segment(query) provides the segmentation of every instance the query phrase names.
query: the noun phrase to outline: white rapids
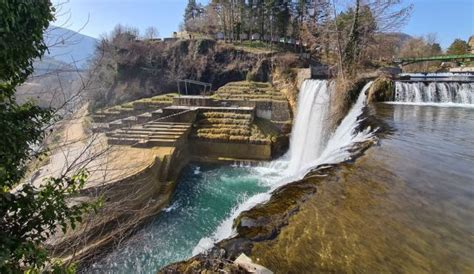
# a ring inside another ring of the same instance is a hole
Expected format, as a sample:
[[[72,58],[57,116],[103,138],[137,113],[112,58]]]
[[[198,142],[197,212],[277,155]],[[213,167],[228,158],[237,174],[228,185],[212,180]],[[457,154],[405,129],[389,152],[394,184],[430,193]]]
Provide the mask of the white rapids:
[[[277,188],[304,177],[312,169],[323,164],[334,164],[350,159],[351,155],[350,149],[357,143],[374,138],[374,131],[368,128],[361,131],[357,131],[363,109],[366,104],[366,91],[370,87],[371,82],[366,85],[361,92],[357,101],[334,132],[329,132],[329,114],[330,94],[334,87],[331,82],[324,80],[307,80],[303,83],[298,100],[298,109],[290,141],[290,149],[288,153],[280,158],[265,165],[252,168],[270,188],[267,192],[258,194],[248,198],[233,209],[231,214],[223,221],[212,235],[202,238],[193,250],[193,256],[209,250],[214,244],[235,234],[233,227],[233,220],[241,213],[259,204],[267,202],[271,197],[271,193]],[[280,174],[279,179],[275,179],[275,174]]]
[[[474,83],[441,82],[405,82],[397,81],[395,84],[395,92],[394,103],[405,103],[409,104],[451,106],[474,106]]]

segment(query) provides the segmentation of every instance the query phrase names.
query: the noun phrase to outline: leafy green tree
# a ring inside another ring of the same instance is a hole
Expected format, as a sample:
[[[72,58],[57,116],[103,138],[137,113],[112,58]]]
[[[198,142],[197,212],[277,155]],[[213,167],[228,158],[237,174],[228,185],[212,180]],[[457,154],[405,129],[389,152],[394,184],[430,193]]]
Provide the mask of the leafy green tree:
[[[51,261],[46,250],[43,246],[44,241],[60,227],[65,231],[70,226],[74,227],[84,213],[96,206],[83,203],[71,206],[66,199],[71,195],[75,195],[84,184],[88,174],[84,171],[72,177],[51,178],[38,187],[24,181],[28,162],[37,157],[41,157],[42,153],[36,153],[33,148],[38,146],[44,137],[45,130],[54,117],[54,112],[50,109],[42,109],[31,103],[19,105],[14,98],[15,88],[26,80],[33,70],[33,60],[42,56],[47,49],[43,39],[43,34],[53,17],[54,8],[49,0],[0,0],[0,130],[2,134],[0,141],[0,273],[15,273],[29,270],[40,271]]]
[[[449,47],[447,51],[448,54],[451,54],[460,55],[469,53],[469,46],[467,42],[463,40],[459,39],[455,39],[455,40]]]

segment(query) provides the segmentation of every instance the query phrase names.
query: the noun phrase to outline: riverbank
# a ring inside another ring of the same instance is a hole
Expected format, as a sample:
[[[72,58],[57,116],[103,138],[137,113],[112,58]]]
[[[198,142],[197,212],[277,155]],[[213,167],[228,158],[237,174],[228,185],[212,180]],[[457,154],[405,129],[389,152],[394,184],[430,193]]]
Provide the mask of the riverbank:
[[[296,269],[303,273],[326,272],[348,272],[352,271],[377,273],[398,271],[413,273],[471,273],[474,267],[472,254],[474,243],[470,237],[474,210],[472,186],[474,178],[470,169],[474,164],[474,150],[466,149],[474,146],[468,135],[474,128],[473,120],[474,110],[470,108],[449,108],[376,104],[372,110],[375,116],[386,130],[379,137],[379,144],[371,147],[353,163],[346,163],[315,173],[308,174],[304,180],[285,186],[275,193],[269,202],[243,213],[236,222],[237,236],[219,243],[208,255],[231,259],[244,252],[256,262],[278,273],[286,273]]]
[[[253,243],[252,255],[253,259],[280,274],[297,268],[304,272],[392,272],[397,271],[409,273],[471,273],[474,269],[473,259],[474,243],[471,236],[474,204],[471,200],[474,178],[471,168],[474,164],[474,149],[474,144],[469,135],[474,128],[472,109],[377,105],[375,114],[392,128],[391,133],[380,139],[379,145],[371,148],[353,165],[345,166],[318,184],[317,191],[300,208],[299,212],[290,218],[287,225],[275,239]]]

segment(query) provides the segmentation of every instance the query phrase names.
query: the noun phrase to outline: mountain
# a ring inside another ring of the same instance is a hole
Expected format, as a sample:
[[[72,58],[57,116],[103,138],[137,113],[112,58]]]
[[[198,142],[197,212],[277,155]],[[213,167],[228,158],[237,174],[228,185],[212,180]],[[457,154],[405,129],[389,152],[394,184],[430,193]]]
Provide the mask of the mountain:
[[[89,61],[94,54],[98,40],[94,38],[79,33],[65,28],[55,26],[51,26],[44,34],[45,42],[49,49],[49,53],[45,54],[45,58],[38,63],[43,67],[48,66],[40,63],[44,60],[50,62],[54,59],[59,62],[81,69],[85,69],[87,66]]]
[[[68,29],[54,26],[51,26],[44,34],[45,41],[50,53],[46,53],[41,59],[34,60],[34,72],[23,85],[19,86],[16,91],[16,100],[21,103],[32,100],[41,107],[66,108],[63,105],[77,95],[81,88],[81,77],[84,73],[83,70],[87,69],[89,60],[93,57],[98,40]]]

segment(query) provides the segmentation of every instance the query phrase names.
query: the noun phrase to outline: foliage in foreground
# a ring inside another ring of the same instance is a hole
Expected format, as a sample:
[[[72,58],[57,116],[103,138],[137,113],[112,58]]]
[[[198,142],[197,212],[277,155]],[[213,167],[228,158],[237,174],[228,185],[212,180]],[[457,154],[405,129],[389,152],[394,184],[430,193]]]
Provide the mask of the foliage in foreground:
[[[34,158],[41,157],[43,153],[34,150],[39,147],[45,135],[45,130],[55,118],[53,110],[40,108],[31,103],[17,105],[14,94],[16,87],[23,83],[33,71],[33,60],[42,56],[47,49],[43,39],[43,34],[53,17],[54,8],[49,0],[0,0],[0,130],[2,134],[0,141],[0,273],[37,272],[46,270],[55,271],[74,271],[73,266],[63,266],[57,262],[52,262],[47,251],[42,244],[60,227],[64,232],[69,226],[74,227],[84,214],[92,209],[96,209],[95,205],[84,203],[72,205],[68,202],[68,198],[77,193],[83,187],[88,173],[84,170],[73,176],[47,179],[39,186],[24,182],[27,165]]]

